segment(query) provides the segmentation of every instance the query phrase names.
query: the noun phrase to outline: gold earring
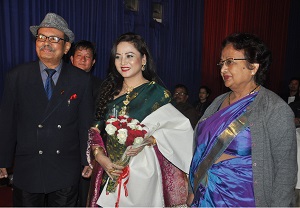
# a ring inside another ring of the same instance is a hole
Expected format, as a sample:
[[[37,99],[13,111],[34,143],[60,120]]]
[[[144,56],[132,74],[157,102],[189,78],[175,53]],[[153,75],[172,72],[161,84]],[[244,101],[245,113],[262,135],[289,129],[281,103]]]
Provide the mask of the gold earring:
[[[144,71],[145,71],[145,65],[143,63],[141,70]]]

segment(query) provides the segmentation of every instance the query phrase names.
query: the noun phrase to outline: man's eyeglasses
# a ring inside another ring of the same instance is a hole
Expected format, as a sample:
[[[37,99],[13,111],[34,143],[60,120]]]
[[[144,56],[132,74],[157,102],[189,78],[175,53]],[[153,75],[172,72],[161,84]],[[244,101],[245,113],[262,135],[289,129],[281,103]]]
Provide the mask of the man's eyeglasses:
[[[38,34],[40,35],[36,35],[36,37],[37,41],[44,42],[48,39],[51,43],[57,43],[61,40],[64,40],[65,42],[65,39],[59,37],[53,36],[46,36],[42,34]]]
[[[222,68],[224,64],[228,67],[234,63],[235,63],[236,60],[248,60],[245,58],[228,58],[224,60],[221,60],[217,65],[221,68]]]
[[[174,95],[181,95],[182,96],[187,94],[183,92],[182,92],[175,92]]]

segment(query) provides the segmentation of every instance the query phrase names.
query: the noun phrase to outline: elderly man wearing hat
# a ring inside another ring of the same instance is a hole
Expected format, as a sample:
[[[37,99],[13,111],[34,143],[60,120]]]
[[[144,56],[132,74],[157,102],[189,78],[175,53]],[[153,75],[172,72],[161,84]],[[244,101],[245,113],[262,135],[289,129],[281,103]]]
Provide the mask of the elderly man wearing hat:
[[[48,13],[39,26],[31,26],[30,30],[36,38],[36,50],[39,61],[22,64],[9,71],[5,83],[5,88],[0,109],[0,178],[7,177],[6,169],[14,164],[14,189],[13,198],[14,206],[76,206],[79,179],[81,176],[81,165],[86,165],[83,175],[90,176],[85,155],[88,133],[88,129],[91,124],[93,115],[93,101],[89,74],[71,65],[63,63],[62,58],[69,50],[74,39],[74,35],[63,18],[55,13]]]

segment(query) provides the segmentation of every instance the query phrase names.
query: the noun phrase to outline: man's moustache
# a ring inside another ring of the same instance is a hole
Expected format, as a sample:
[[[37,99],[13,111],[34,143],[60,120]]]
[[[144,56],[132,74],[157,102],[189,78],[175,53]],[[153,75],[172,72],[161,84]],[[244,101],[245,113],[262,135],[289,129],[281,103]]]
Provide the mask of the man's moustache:
[[[46,48],[52,52],[54,51],[52,47],[48,45],[43,45],[45,46],[40,47],[40,50],[46,49]]]

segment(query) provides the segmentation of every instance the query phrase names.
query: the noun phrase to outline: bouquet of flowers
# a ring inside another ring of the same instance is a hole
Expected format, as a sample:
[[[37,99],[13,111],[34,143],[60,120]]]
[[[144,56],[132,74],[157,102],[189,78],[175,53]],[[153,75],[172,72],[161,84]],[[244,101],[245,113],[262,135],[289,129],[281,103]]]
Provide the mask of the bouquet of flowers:
[[[116,117],[112,116],[106,122],[106,127],[105,129],[108,135],[117,137],[119,143],[128,146],[133,145],[137,145],[142,144],[143,141],[146,137],[148,132],[148,128],[144,125],[140,123],[137,119],[129,118],[128,116],[124,115],[125,116],[120,116]]]
[[[149,130],[146,126],[142,124],[136,119],[131,118],[126,115],[122,116],[112,116],[106,121],[106,125],[105,129],[107,133],[113,140],[118,142],[118,146],[123,146],[125,150],[119,160],[113,162],[119,165],[126,167],[129,163],[131,157],[126,155],[126,151],[129,146],[131,146],[134,148],[140,147],[149,144],[149,141],[145,138],[148,138],[149,134]],[[106,192],[114,192],[117,185],[115,177],[114,180],[110,180]]]

